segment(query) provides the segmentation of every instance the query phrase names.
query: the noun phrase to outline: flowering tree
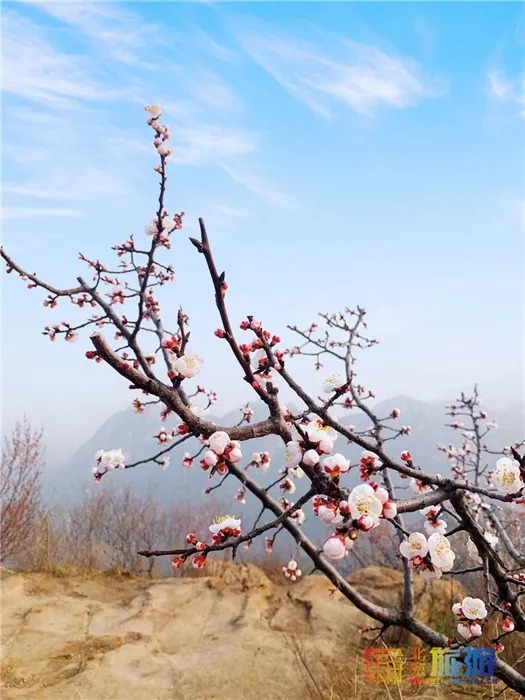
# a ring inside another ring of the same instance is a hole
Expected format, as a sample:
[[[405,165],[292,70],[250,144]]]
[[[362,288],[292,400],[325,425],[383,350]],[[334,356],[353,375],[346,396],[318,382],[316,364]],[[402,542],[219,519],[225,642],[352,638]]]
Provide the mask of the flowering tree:
[[[119,262],[113,269],[79,255],[94,272],[91,283],[79,277],[77,286],[61,290],[25,271],[2,249],[8,272],[16,271],[31,287],[46,290],[45,306],[55,307],[62,298],[97,312],[77,326],[64,321],[44,329],[51,341],[61,336],[71,342],[79,329],[95,326],[86,358],[109,366],[127,381],[131,390],[142,392],[133,402],[134,411],[141,413],[147,404],[159,404],[163,422],[172,414],[179,420],[170,431],[164,426],[155,437],[161,448],[146,461],[126,464],[121,449],[97,452],[93,476],[98,483],[108,471],[135,467],[150,460],[166,467],[171,449],[193,437],[201,442],[196,454],[186,453],[183,461],[188,468],[198,459],[215,483],[207,491],[216,489],[229,477],[239,480],[238,503],[250,493],[260,504],[260,514],[249,528],[238,517],[226,516],[210,525],[208,536],[192,532],[172,550],[141,550],[143,557],[171,556],[174,567],[183,567],[189,560],[200,569],[217,550],[236,549],[262,535],[270,552],[276,534],[286,530],[296,542],[296,550],[283,572],[293,582],[302,576],[297,557],[302,551],[349,601],[379,623],[379,633],[392,626],[403,627],[431,646],[461,645],[465,648],[481,635],[489,617],[497,621],[500,630],[489,642],[502,652],[504,636],[525,631],[525,616],[521,602],[525,589],[524,557],[518,522],[525,517],[525,457],[519,456],[520,442],[506,448],[498,460],[483,441],[493,427],[481,409],[477,392],[449,407],[452,428],[461,432],[461,446],[442,447],[451,463],[451,476],[433,475],[419,466],[407,450],[394,458],[388,444],[411,432],[409,426],[396,427],[401,414],[395,409],[387,416],[379,416],[368,406],[373,394],[358,382],[355,372],[355,352],[378,342],[368,337],[364,308],[320,315],[320,322],[303,329],[290,325],[299,343],[287,351],[270,328],[250,315],[240,323],[241,341],[234,330],[226,304],[228,286],[225,273],[217,268],[203,220],[199,220],[201,237],[189,239],[204,260],[209,273],[220,323],[214,335],[229,347],[239,367],[240,374],[266,408],[266,419],[253,423],[253,410],[245,406],[236,425],[219,426],[207,420],[203,409],[191,401],[197,394],[205,395],[210,406],[216,394],[193,384],[204,360],[190,345],[189,317],[179,309],[174,329],[165,327],[156,289],[174,280],[174,267],[162,261],[162,254],[171,248],[171,235],[182,228],[184,212],[169,214],[165,205],[167,163],[171,153],[169,128],[161,122],[161,107],[152,104],[146,108],[159,160],[155,170],[160,177],[158,204],[152,222],[145,227],[145,242],[132,237],[114,246]],[[349,554],[358,538],[363,538],[382,522],[389,522],[405,575],[402,602],[397,609],[374,603],[348,583],[336,565]],[[467,597],[452,609],[458,617],[457,636],[446,637],[416,618],[413,581],[415,575],[430,580],[453,574],[478,572],[484,584],[484,599]],[[322,386],[322,397],[307,391],[288,370],[292,356],[310,356],[319,370],[325,357],[340,364],[340,373],[329,376]],[[322,522],[331,525],[332,533],[319,548],[302,530],[307,503]],[[241,443],[270,435],[280,437],[284,451],[272,456],[262,451],[245,458]],[[525,677],[498,657],[494,674],[509,686],[525,695]],[[333,415],[335,409],[358,409],[367,416],[371,426],[363,432],[347,426]],[[462,571],[454,570],[454,543],[467,536],[475,565]],[[302,412],[294,414],[279,402],[279,386],[288,385],[301,403]],[[403,515],[420,511],[425,517],[424,533],[408,531]],[[273,462],[279,463],[274,482],[263,488],[257,475]],[[352,489],[344,485],[346,475],[357,467],[362,483]],[[345,444],[359,447],[361,457],[355,465],[344,454]],[[400,500],[395,490],[410,478],[413,496]],[[301,477],[308,486],[294,502],[290,500]],[[455,418],[469,420],[467,428]],[[101,331],[112,330],[112,340]],[[336,440],[344,444],[335,453]]]

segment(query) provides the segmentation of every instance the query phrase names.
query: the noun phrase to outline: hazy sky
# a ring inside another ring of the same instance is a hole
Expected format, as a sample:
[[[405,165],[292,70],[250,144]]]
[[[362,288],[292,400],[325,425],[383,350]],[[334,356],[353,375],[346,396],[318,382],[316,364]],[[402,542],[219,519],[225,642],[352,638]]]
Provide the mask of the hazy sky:
[[[231,316],[236,323],[251,312],[282,336],[287,322],[310,323],[318,312],[359,304],[368,308],[370,333],[382,342],[362,359],[362,379],[383,399],[402,392],[429,399],[478,380],[520,395],[523,389],[524,323],[524,157],[523,6],[517,3],[149,3],[4,2],[3,35],[4,246],[24,266],[57,286],[73,286],[77,275],[89,276],[77,252],[111,262],[110,246],[142,231],[153,215],[157,191],[156,160],[142,105],[161,102],[176,151],[169,165],[168,209],[186,211],[186,223],[170,253],[178,277],[162,307],[169,320],[181,303],[193,321],[193,345],[206,357],[202,383],[218,391],[226,411],[247,392],[213,332],[218,320],[203,260],[188,242],[201,215],[206,221],[219,266],[227,270]],[[43,294],[3,275],[3,404],[5,429],[24,414],[45,426],[50,453],[68,452],[116,410],[130,404],[133,395],[112,371],[83,358],[90,345],[87,332],[72,345],[40,335],[44,325],[61,320],[80,322],[85,314],[65,301],[55,313],[42,307]],[[314,387],[323,378],[299,362],[299,377]]]

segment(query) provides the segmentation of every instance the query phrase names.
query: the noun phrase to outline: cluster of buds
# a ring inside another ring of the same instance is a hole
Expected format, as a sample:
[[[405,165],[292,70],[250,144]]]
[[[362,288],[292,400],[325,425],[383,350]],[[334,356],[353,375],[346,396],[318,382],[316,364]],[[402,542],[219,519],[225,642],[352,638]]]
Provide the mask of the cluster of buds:
[[[159,120],[162,114],[162,107],[159,105],[153,104],[151,105],[146,105],[145,109],[149,117],[147,121],[148,125],[155,131],[155,135],[154,144],[159,155],[162,161],[172,153],[172,150],[168,142],[170,135],[168,127],[160,123]]]
[[[74,341],[77,337],[77,333],[71,329],[70,324],[64,321],[61,322],[61,323],[50,326],[45,326],[44,330],[42,333],[43,335],[47,335],[51,341],[54,341],[57,335],[63,334],[66,341],[70,342]]]
[[[200,541],[195,533],[189,533],[186,537],[186,542],[194,547],[201,553],[193,557],[192,562],[192,566],[195,568],[202,568],[206,565],[207,551],[208,547],[204,542]],[[175,567],[180,568],[184,563],[187,556],[176,557],[172,562]],[[182,562],[178,561],[182,559]]]
[[[481,636],[484,620],[487,616],[487,610],[484,601],[478,598],[474,598],[466,596],[461,603],[455,603],[452,607],[452,613],[460,619],[457,625],[457,631],[464,639],[468,639]]]
[[[226,460],[235,463],[239,462],[242,458],[242,454],[239,441],[232,441],[227,433],[223,431],[217,431],[211,435],[208,441],[209,449],[205,452],[203,457],[200,462],[200,465],[203,470],[207,470],[211,468],[210,477],[217,473],[223,476],[228,470]]]
[[[165,427],[161,427],[160,431],[154,437],[157,441],[158,444],[166,444],[171,441],[172,437],[177,434],[176,429],[173,429],[171,433],[168,433]]]
[[[288,580],[295,581],[302,576],[302,571],[298,567],[298,563],[292,558],[288,563],[282,567],[283,574]]]
[[[262,329],[262,325],[260,321],[250,318],[240,323],[241,330],[251,330],[256,334],[256,338],[250,343],[242,343],[239,348],[243,355],[244,360],[250,364],[254,373],[260,380],[269,381],[273,380],[271,369],[279,370],[283,365],[284,352],[282,351],[273,349],[281,340],[279,336],[273,335],[268,331]],[[215,334],[221,333],[220,328]],[[223,333],[218,337],[224,337]]]

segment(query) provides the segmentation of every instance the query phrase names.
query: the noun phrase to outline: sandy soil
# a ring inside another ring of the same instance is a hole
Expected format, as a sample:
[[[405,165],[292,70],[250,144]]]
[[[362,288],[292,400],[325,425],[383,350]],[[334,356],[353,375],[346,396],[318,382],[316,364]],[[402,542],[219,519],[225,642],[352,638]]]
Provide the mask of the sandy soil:
[[[31,698],[37,700],[161,700],[174,698],[198,700],[277,700],[334,697],[333,693],[325,692],[323,668],[330,659],[341,659],[342,649],[357,683],[357,666],[362,662],[362,641],[358,630],[371,622],[338,594],[330,597],[330,583],[323,577],[313,576],[295,585],[274,585],[261,570],[249,565],[235,566],[218,562],[210,577],[150,580],[99,576],[84,578],[77,576],[59,578],[41,574],[2,574],[3,699]],[[361,573],[360,585],[386,590],[392,596],[399,581],[387,570],[371,569]]]

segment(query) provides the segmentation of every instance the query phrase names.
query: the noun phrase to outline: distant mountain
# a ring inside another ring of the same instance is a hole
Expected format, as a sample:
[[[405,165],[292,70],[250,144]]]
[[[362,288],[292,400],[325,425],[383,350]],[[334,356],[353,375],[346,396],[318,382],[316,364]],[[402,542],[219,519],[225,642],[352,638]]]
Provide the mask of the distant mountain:
[[[48,494],[61,499],[76,501],[86,488],[94,488],[91,474],[95,452],[100,449],[122,448],[127,463],[149,458],[162,448],[153,437],[162,425],[157,406],[147,408],[144,414],[138,415],[129,410],[118,412],[108,419],[95,434],[78,449],[64,467],[47,472],[45,487]],[[387,443],[387,451],[395,457],[404,449],[410,449],[416,464],[434,473],[446,473],[447,467],[444,455],[436,450],[437,444],[448,444],[456,438],[454,431],[444,426],[450,419],[445,415],[444,406],[406,396],[399,396],[374,405],[374,412],[381,417],[387,417],[395,407],[402,413],[396,424],[412,426],[412,434]],[[112,482],[113,488],[128,484],[140,491],[150,488],[163,504],[183,495],[185,499],[202,499],[204,488],[217,482],[210,481],[207,474],[200,469],[197,461],[191,470],[181,465],[184,452],[194,454],[202,446],[194,437],[170,452],[170,466],[164,471],[154,463],[145,464],[133,469],[106,475],[105,480]],[[525,437],[524,410],[488,411],[491,418],[498,421],[500,428],[489,435],[488,446],[497,449]],[[267,450],[272,456],[272,464],[267,473],[259,475],[264,485],[275,479],[277,471],[283,464],[284,446],[276,436],[243,442],[243,451],[248,458],[253,451]],[[351,412],[340,419],[344,425],[352,425],[360,432],[370,427],[370,420],[362,413]],[[335,448],[355,461],[361,450],[346,443],[340,436]],[[216,495],[230,501],[238,488],[238,483],[232,479],[227,481]],[[220,418],[208,417],[219,425],[232,425],[238,422],[241,411],[234,411]],[[254,421],[263,419],[266,415],[265,405],[254,404]],[[176,417],[169,416],[165,424],[169,429],[178,423]],[[359,475],[353,474],[346,479],[349,486],[356,482]],[[298,481],[298,494],[302,487]]]

